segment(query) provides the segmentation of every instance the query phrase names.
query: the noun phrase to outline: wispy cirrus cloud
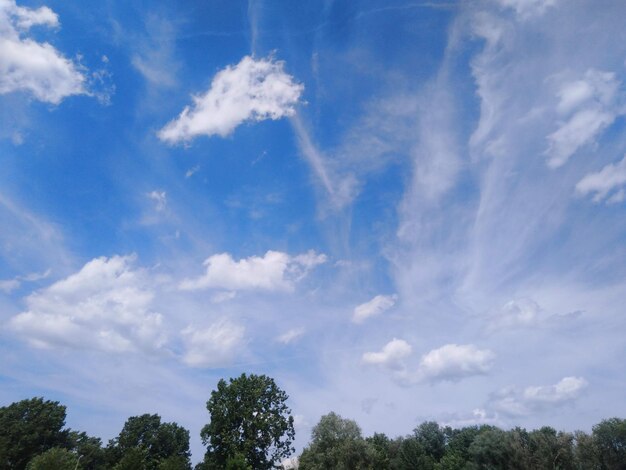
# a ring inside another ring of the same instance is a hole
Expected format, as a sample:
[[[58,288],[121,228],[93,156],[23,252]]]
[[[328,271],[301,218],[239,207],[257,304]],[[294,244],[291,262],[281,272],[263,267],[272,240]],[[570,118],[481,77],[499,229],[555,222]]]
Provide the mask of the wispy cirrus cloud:
[[[161,140],[173,144],[180,142],[188,142],[200,135],[209,136],[218,135],[224,137],[233,132],[236,127],[247,121],[262,121],[268,119],[275,120],[293,115],[304,86],[295,81],[293,77],[284,71],[284,63],[271,58],[261,59],[246,56],[236,65],[227,67],[215,75],[208,91],[193,98],[194,104],[184,108],[180,115],[159,131],[158,136]]]

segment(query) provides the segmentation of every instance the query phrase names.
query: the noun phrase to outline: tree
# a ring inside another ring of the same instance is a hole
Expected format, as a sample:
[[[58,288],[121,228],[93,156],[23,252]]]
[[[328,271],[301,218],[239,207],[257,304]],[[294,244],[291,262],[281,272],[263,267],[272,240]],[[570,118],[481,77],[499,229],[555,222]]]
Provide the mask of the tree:
[[[299,460],[299,470],[318,470],[331,469],[343,470],[368,468],[370,459],[369,447],[362,437],[360,428],[355,421],[343,418],[333,412],[321,417],[319,423],[313,428],[310,446],[305,448]]]
[[[111,441],[107,448],[108,460],[110,464],[120,469],[135,469],[156,470],[166,459],[177,458],[178,462],[185,462],[183,469],[190,469],[189,432],[182,427],[175,423],[162,423],[159,414],[145,414],[140,416],[132,417],[128,419],[118,437]]]
[[[210,422],[202,428],[201,435],[202,441],[207,447],[204,461],[199,468],[225,468],[230,460],[232,468],[240,468],[241,458],[252,468],[260,470],[274,468],[294,451],[292,444],[295,434],[291,412],[286,403],[289,396],[276,385],[273,379],[264,375],[242,374],[240,377],[227,381],[220,380],[207,403],[207,409],[210,414]]]
[[[77,467],[80,459],[73,453],[66,449],[56,447],[48,450],[32,459],[28,464],[26,468],[28,470],[75,470]]]
[[[603,468],[610,470],[626,470],[626,421],[618,418],[612,418],[602,421],[593,427],[592,433],[599,455]]]
[[[0,407],[0,468],[8,470],[23,470],[31,459],[54,447],[67,447],[69,431],[64,429],[66,414],[66,408],[57,402],[46,401],[42,398],[33,398],[14,403],[6,407]]]

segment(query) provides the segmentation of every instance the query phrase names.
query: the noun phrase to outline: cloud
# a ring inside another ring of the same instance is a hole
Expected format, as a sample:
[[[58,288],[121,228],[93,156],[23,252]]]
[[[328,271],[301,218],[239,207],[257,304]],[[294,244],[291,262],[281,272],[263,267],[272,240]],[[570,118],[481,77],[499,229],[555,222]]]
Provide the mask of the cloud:
[[[394,370],[401,370],[405,369],[403,359],[410,355],[412,351],[412,347],[404,340],[395,338],[388,343],[378,352],[367,352],[362,355],[362,361],[368,364],[377,365]]]
[[[544,14],[547,9],[554,6],[557,2],[557,0],[495,0],[504,7],[512,8],[515,12],[523,21]]]
[[[196,367],[206,368],[223,366],[229,364],[241,348],[241,344],[244,336],[244,328],[240,326],[227,321],[220,321],[204,329],[200,329],[190,325],[185,329],[181,333],[186,350],[182,358],[183,362],[189,366]]]
[[[512,387],[504,389],[493,395],[491,406],[498,411],[511,416],[525,416],[545,409],[549,409],[566,404],[578,398],[584,388],[589,384],[584,378],[571,376],[562,378],[558,383],[553,385],[539,386],[529,386],[522,390],[517,389]]]
[[[608,203],[616,203],[624,200],[624,190],[623,186],[626,185],[626,155],[621,161],[604,166],[600,171],[585,175],[576,185],[576,192],[582,195],[594,194],[592,198],[594,202],[600,202],[604,200]],[[614,190],[616,191],[609,197],[609,194]]]
[[[263,257],[254,256],[236,261],[227,253],[213,255],[205,260],[206,273],[199,278],[183,280],[180,284],[180,290],[196,290],[213,288],[231,290],[255,290],[278,291],[290,291],[294,289],[296,283],[302,279],[316,266],[326,262],[327,258],[324,254],[318,254],[312,251],[296,256],[292,256],[282,252],[269,250]]]
[[[301,327],[297,328],[293,328],[278,336],[276,339],[279,342],[286,345],[294,342],[298,339],[305,333],[305,329]]]
[[[361,323],[370,317],[379,315],[394,306],[398,296],[395,294],[391,295],[378,295],[369,301],[357,306],[354,310],[352,321],[356,323]]]
[[[462,378],[477,375],[484,375],[490,370],[495,356],[490,350],[481,350],[471,344],[466,345],[448,344],[437,349],[432,350],[422,357],[418,368],[417,377],[418,381],[430,381],[430,382],[447,380],[452,381],[460,380]]]
[[[494,330],[499,329],[504,329],[520,327],[527,327],[537,323],[541,310],[540,306],[532,299],[522,298],[507,302],[491,319],[490,329]]]
[[[48,43],[40,43],[23,36],[31,27],[39,25],[54,28],[60,27],[58,17],[50,8],[45,6],[35,9],[17,6],[14,0],[2,0],[0,4],[0,94],[22,91],[28,91],[38,100],[55,104],[59,103],[68,96],[87,93],[84,87],[86,79],[79,66],[63,56],[60,52]]]
[[[21,286],[22,282],[35,282],[47,278],[50,274],[52,270],[49,269],[42,273],[33,273],[27,274],[23,276],[16,276],[15,278],[7,280],[0,280],[0,290],[8,294],[9,293],[17,289]]]
[[[153,351],[162,347],[166,340],[162,325],[162,316],[150,309],[154,295],[144,271],[132,268],[135,256],[114,256],[97,258],[89,262],[78,272],[26,297],[27,310],[10,319],[9,327],[32,345],[41,348],[61,348],[92,349],[110,352]]]
[[[194,105],[185,107],[181,114],[162,129],[157,135],[160,139],[169,143],[187,142],[200,135],[212,136],[217,135],[224,137],[232,133],[237,126],[247,121],[275,120],[293,115],[304,86],[294,81],[293,77],[284,72],[284,62],[275,60],[271,57],[266,59],[255,59],[247,55],[236,65],[227,67],[215,76],[208,91],[201,95],[193,97]]]
[[[19,288],[21,284],[20,280],[14,279],[11,279],[7,280],[0,280],[0,291],[1,291],[8,294],[9,293]]]
[[[557,168],[565,164],[576,151],[585,145],[594,142],[601,132],[613,123],[615,119],[626,111],[620,104],[619,94],[620,82],[612,72],[604,72],[593,69],[588,69],[583,78],[563,83],[557,94],[559,100],[556,111],[563,117],[567,117],[565,121],[560,123],[557,130],[548,136],[549,146],[546,152],[548,159],[548,165],[552,168]]]
[[[164,210],[167,204],[167,196],[165,191],[160,191],[154,190],[147,194],[148,198],[156,202],[155,208],[158,212]]]

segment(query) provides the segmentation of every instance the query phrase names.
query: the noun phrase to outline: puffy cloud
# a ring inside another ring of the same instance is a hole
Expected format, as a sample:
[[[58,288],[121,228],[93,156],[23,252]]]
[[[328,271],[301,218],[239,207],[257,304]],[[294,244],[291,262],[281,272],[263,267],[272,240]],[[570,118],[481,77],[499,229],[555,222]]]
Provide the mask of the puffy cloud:
[[[481,350],[471,344],[465,345],[449,344],[442,347],[430,351],[421,358],[416,378],[420,381],[435,381],[448,380],[453,381],[470,376],[486,374],[491,368],[495,356],[490,350]]]
[[[160,139],[169,143],[186,142],[200,135],[212,136],[217,135],[224,137],[230,134],[237,126],[246,121],[260,121],[268,119],[276,120],[294,114],[294,107],[297,103],[304,87],[294,81],[293,77],[284,72],[284,63],[273,59],[255,59],[247,55],[236,65],[227,67],[215,76],[208,91],[201,95],[193,97],[193,105],[185,107],[181,114],[162,129],[158,134]]]
[[[15,0],[0,0],[0,94],[22,91],[30,92],[37,100],[58,104],[67,96],[86,93],[84,85],[86,79],[76,64],[64,57],[61,53],[48,43],[40,43],[22,36],[33,26],[39,25],[51,27],[59,27],[58,16],[49,8],[44,6],[37,9],[16,6]]]
[[[80,349],[93,349],[114,352],[159,349],[165,344],[165,337],[162,327],[162,316],[150,310],[153,294],[145,273],[132,267],[135,256],[114,256],[110,258],[100,257],[89,262],[78,272],[28,296],[26,302],[28,309],[12,318],[9,323],[10,328],[34,346],[44,348],[66,347]]]
[[[549,167],[556,168],[562,166],[579,149],[585,145],[594,142],[604,129],[613,123],[615,119],[626,111],[620,104],[618,94],[620,83],[614,73],[589,69],[582,79],[566,82],[560,88],[557,94],[559,101],[557,107],[557,112],[566,119],[558,125],[558,129],[548,136],[549,145],[546,151]]]
[[[19,280],[15,279],[9,279],[7,280],[0,280],[0,291],[1,291],[8,294],[14,290],[18,289],[20,287],[21,283]]]
[[[357,306],[354,310],[352,321],[356,323],[361,323],[368,318],[381,314],[392,307],[393,307],[397,299],[397,295],[393,294],[394,295],[378,295],[369,301]]]
[[[244,327],[225,321],[221,321],[203,329],[196,328],[191,325],[184,329],[181,333],[186,350],[182,359],[184,363],[190,366],[206,368],[223,366],[229,364],[235,356],[240,348],[244,335]]]
[[[625,196],[623,186],[626,185],[626,155],[621,161],[607,165],[597,172],[585,175],[576,185],[576,191],[582,195],[593,194],[593,202],[599,202],[605,199],[607,203],[615,203],[623,201]],[[610,197],[609,194],[614,190],[616,190]]]
[[[395,370],[400,370],[404,369],[403,359],[410,355],[412,351],[412,347],[404,340],[394,338],[393,340],[388,343],[378,352],[368,352],[364,353],[362,358],[365,363],[381,366]]]
[[[180,290],[195,290],[213,288],[231,290],[252,290],[285,291],[293,290],[296,283],[306,276],[312,268],[327,261],[326,256],[312,251],[296,256],[292,256],[285,253],[269,250],[263,257],[255,256],[235,261],[229,253],[216,254],[205,260],[206,273],[199,278],[183,280],[180,284]]]
[[[492,407],[499,411],[508,415],[519,416],[528,415],[544,409],[562,405],[578,398],[582,391],[588,384],[584,378],[571,376],[562,378],[558,383],[553,385],[539,386],[529,386],[522,390],[514,388],[506,388],[495,394],[492,398]]]
[[[279,342],[286,345],[294,342],[304,334],[305,329],[301,327],[299,328],[293,328],[278,336],[276,339]]]

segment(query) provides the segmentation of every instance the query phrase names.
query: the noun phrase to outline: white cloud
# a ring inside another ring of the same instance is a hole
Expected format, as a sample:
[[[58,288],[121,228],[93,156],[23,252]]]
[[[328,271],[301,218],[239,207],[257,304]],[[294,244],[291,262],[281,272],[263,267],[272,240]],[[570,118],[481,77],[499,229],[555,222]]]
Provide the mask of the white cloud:
[[[22,282],[35,282],[47,278],[50,274],[52,270],[49,269],[42,273],[30,273],[23,276],[16,276],[15,278],[7,280],[0,280],[0,291],[7,293],[9,293],[17,289],[21,286]]]
[[[531,299],[524,298],[509,301],[492,317],[490,327],[492,329],[503,329],[519,327],[527,327],[533,325],[538,321],[541,310],[540,306]]]
[[[378,295],[369,301],[365,303],[358,305],[354,310],[352,321],[356,323],[361,323],[368,318],[379,315],[394,306],[398,298],[396,294],[391,295]]]
[[[582,195],[593,194],[593,202],[599,202],[605,199],[607,203],[616,203],[624,200],[624,190],[623,186],[626,185],[626,155],[622,160],[616,163],[606,165],[599,172],[586,174],[576,185],[576,191]],[[610,197],[608,194],[617,189]]]
[[[449,344],[442,347],[430,351],[421,358],[417,374],[418,381],[434,381],[447,380],[454,381],[466,377],[486,374],[491,368],[495,356],[490,350],[481,350],[471,344],[465,345]]]
[[[403,361],[403,359],[410,355],[412,351],[412,346],[403,340],[394,338],[393,340],[388,343],[378,352],[368,352],[364,353],[362,358],[365,363],[381,366],[395,370],[401,370],[405,368]]]
[[[305,333],[305,329],[301,327],[297,328],[293,328],[278,336],[276,339],[279,342],[286,345],[294,342],[301,337]]]
[[[192,176],[198,171],[199,171],[200,167],[201,166],[197,165],[191,168],[186,171],[185,176],[186,178],[190,178]]]
[[[211,296],[211,302],[217,304],[226,302],[231,300],[235,298],[237,294],[236,291],[219,291],[221,292],[217,292]]]
[[[167,204],[167,195],[165,191],[160,191],[154,190],[147,194],[149,199],[153,200],[155,203],[155,208],[158,212],[164,210]]]
[[[39,25],[51,27],[59,27],[58,16],[49,8],[44,6],[36,9],[17,6],[14,0],[0,0],[0,94],[22,91],[30,92],[37,100],[58,104],[67,96],[86,93],[84,86],[86,78],[81,72],[79,66],[63,56],[58,50],[48,43],[40,43],[22,36],[33,26]]]
[[[294,114],[294,108],[299,99],[304,87],[294,81],[293,77],[284,72],[284,63],[273,59],[255,59],[247,55],[236,65],[227,67],[215,76],[208,91],[201,95],[193,97],[194,105],[185,107],[181,114],[162,129],[158,134],[160,139],[169,143],[187,142],[199,135],[213,136],[212,135],[226,136],[233,132],[236,127],[246,121],[260,121],[268,119],[276,120]]]
[[[548,165],[553,168],[559,167],[566,163],[573,154],[583,146],[594,142],[604,129],[611,125],[618,116],[624,114],[625,110],[619,106],[618,94],[620,83],[614,73],[588,69],[582,79],[567,82],[563,84],[557,94],[559,101],[557,107],[557,112],[567,119],[559,124],[558,129],[548,136],[549,146],[546,152],[548,158]]]
[[[0,291],[1,291],[8,294],[9,293],[19,288],[21,284],[19,280],[15,279],[11,279],[7,280],[0,280]]]
[[[554,6],[557,2],[557,0],[496,0],[504,7],[512,8],[520,18],[523,20],[542,15],[550,7]]]
[[[553,385],[539,386],[529,386],[522,390],[511,387],[502,390],[492,397],[492,405],[496,410],[508,415],[517,416],[521,416],[528,415],[549,408],[562,405],[578,398],[582,391],[589,383],[583,378],[570,376],[562,379],[557,383]]]
[[[195,290],[212,288],[232,290],[252,290],[285,291],[293,290],[295,284],[306,276],[312,268],[327,261],[326,256],[312,251],[296,256],[291,256],[286,253],[269,250],[263,257],[255,256],[235,261],[229,253],[216,254],[205,260],[206,273],[199,278],[183,280],[180,284],[180,290]]]
[[[153,350],[161,348],[165,342],[161,315],[150,310],[153,294],[144,272],[132,267],[135,256],[114,256],[110,258],[101,257],[88,262],[80,271],[26,297],[27,310],[10,319],[9,327],[34,346],[43,348],[66,347],[80,349],[94,349],[112,352],[123,352],[141,350]]]
[[[223,366],[230,363],[240,349],[244,334],[244,327],[225,321],[220,321],[204,329],[199,329],[190,325],[181,332],[186,349],[182,359],[185,364],[194,367],[201,367],[206,368]]]

